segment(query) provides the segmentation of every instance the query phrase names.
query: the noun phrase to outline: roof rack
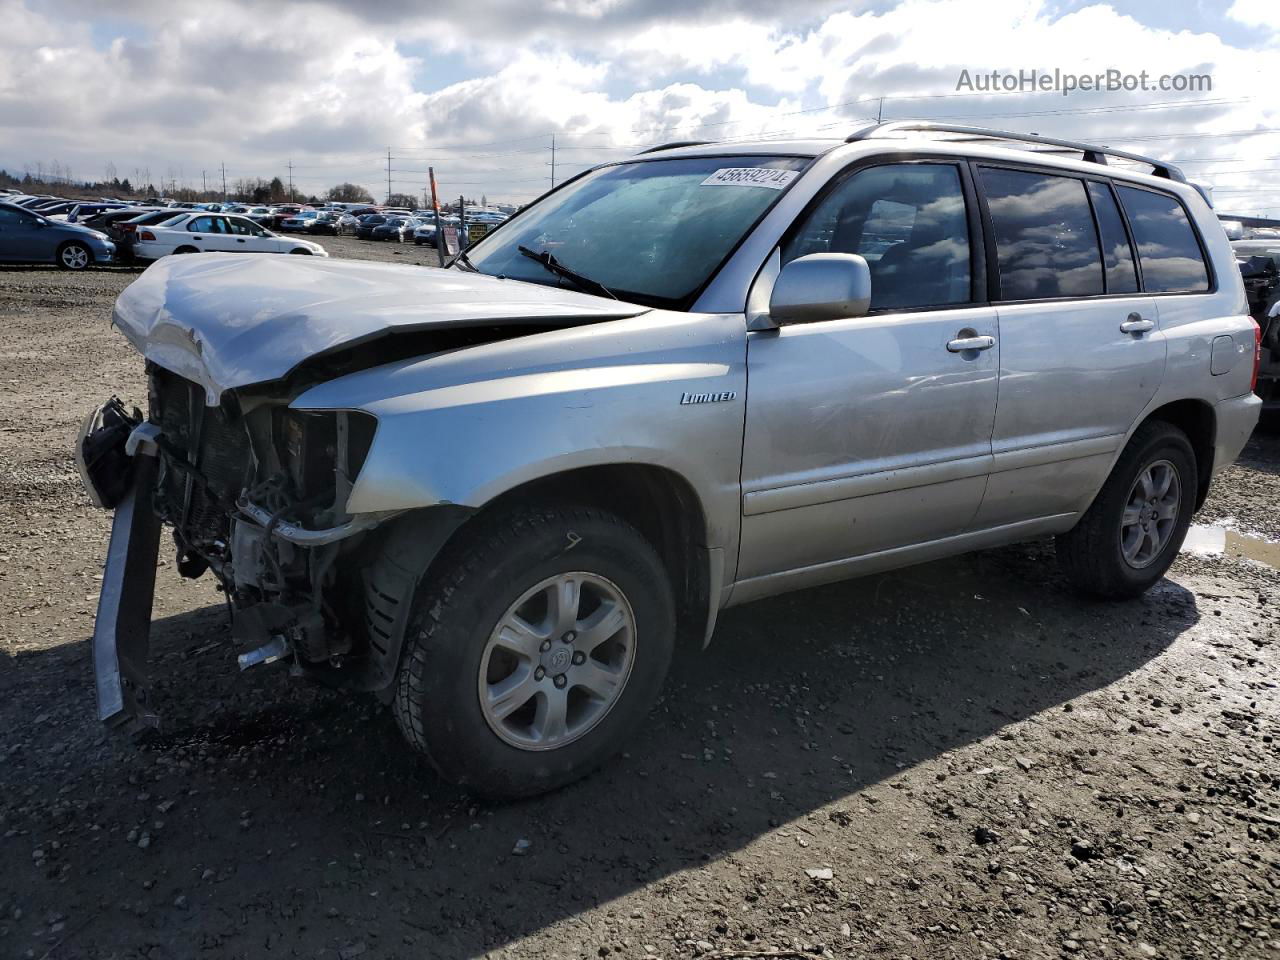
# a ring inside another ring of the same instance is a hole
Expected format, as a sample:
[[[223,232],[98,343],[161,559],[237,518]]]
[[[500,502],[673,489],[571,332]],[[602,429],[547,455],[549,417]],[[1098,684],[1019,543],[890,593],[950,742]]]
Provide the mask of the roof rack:
[[[640,155],[677,148],[704,145],[714,142],[706,140],[685,140],[683,141],[674,141],[661,144],[639,151],[638,155]]]
[[[892,121],[870,125],[860,129],[846,138],[846,142],[851,143],[895,133],[916,132],[951,133],[964,135],[961,140],[1001,140],[1053,146],[1081,152],[1085,161],[1105,165],[1107,156],[1150,165],[1153,169],[1151,175],[1179,182],[1187,182],[1184,173],[1175,165],[1146,156],[1087,143],[996,129],[929,121]]]

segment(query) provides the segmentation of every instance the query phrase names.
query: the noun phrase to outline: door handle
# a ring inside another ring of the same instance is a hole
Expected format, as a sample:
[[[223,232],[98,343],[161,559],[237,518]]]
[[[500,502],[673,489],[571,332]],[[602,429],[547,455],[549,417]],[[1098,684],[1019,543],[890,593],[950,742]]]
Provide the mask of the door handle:
[[[247,241],[243,238],[237,238],[237,242],[240,243],[244,243]]]
[[[995,345],[995,338],[990,336],[969,336],[951,340],[947,344],[947,351],[954,353],[962,353],[972,351],[984,351],[991,348]]]
[[[1155,328],[1155,324],[1153,320],[1143,318],[1139,313],[1135,312],[1128,315],[1126,321],[1121,324],[1119,328],[1121,332],[1129,334],[1139,334],[1147,332]]]

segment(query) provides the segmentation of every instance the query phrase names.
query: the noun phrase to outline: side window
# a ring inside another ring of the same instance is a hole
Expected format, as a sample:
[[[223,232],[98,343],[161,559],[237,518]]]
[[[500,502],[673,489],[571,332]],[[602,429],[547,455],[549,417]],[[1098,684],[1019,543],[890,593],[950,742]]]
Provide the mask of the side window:
[[[1097,222],[1102,248],[1107,293],[1131,293],[1139,290],[1133,255],[1120,212],[1110,188],[1105,184],[1090,181],[1087,186]]]
[[[871,309],[897,309],[967,303],[972,300],[969,233],[963,189],[958,169],[952,164],[914,163],[877,166],[855,173],[829,193],[783,245],[783,263],[808,254],[829,252],[858,254],[867,260],[872,278]]]
[[[193,217],[188,226],[188,231],[195,233],[215,233],[214,218],[210,216]]]
[[[1198,241],[1181,203],[1171,196],[1133,187],[1117,186],[1118,191],[1133,233],[1142,267],[1144,289],[1148,292],[1207,292],[1210,287],[1208,270]]]
[[[1001,300],[1019,300],[1090,296],[1103,293],[1103,274],[1097,234],[1083,181],[1067,177],[985,167],[980,172],[995,235]]]
[[[0,207],[0,225],[11,226],[16,226],[23,223],[23,217],[15,211],[6,208]]]
[[[237,218],[227,218],[225,222],[229,225],[230,233],[241,236],[247,236],[254,235],[254,231],[250,222]]]

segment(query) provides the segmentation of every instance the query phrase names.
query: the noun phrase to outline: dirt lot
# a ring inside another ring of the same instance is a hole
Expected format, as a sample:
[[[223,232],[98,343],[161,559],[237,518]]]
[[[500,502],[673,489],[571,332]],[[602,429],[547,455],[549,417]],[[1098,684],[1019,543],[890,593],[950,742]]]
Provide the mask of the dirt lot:
[[[109,517],[91,508],[76,481],[69,445],[86,407],[111,393],[142,398],[141,365],[108,326],[110,301],[135,275],[124,269],[70,276],[50,268],[0,268],[0,886],[0,958],[328,958],[822,956],[867,958],[1280,957],[1280,643],[1280,572],[1249,560],[1184,556],[1147,599],[1115,606],[1082,602],[1064,589],[1044,544],[1001,550],[754,604],[726,614],[710,651],[679,663],[645,737],[591,779],[542,799],[508,805],[481,803],[440,782],[403,747],[389,714],[372,702],[293,682],[282,672],[239,677],[225,641],[225,617],[208,580],[184,582],[161,560],[153,660],[164,730],[146,743],[122,739],[95,724],[89,643]],[[1260,435],[1216,490],[1204,516],[1280,538],[1280,435]],[[426,262],[426,250],[327,240],[334,253]]]

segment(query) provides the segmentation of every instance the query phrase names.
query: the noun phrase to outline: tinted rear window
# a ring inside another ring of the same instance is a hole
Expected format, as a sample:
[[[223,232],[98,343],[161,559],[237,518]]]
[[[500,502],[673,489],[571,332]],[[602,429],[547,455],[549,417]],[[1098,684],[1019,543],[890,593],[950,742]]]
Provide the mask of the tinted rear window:
[[[1018,300],[1092,296],[1104,293],[1102,264],[1093,217],[1083,181],[1065,177],[993,168],[980,169],[996,240],[1001,299]]]
[[[1103,256],[1107,292],[1115,294],[1137,292],[1139,288],[1132,251],[1120,212],[1110,188],[1104,184],[1090,181],[1088,188],[1098,225]]]
[[[1198,240],[1181,203],[1171,196],[1137,188],[1117,186],[1138,249],[1145,291],[1158,293],[1179,292],[1204,292],[1210,289],[1209,275]]]

